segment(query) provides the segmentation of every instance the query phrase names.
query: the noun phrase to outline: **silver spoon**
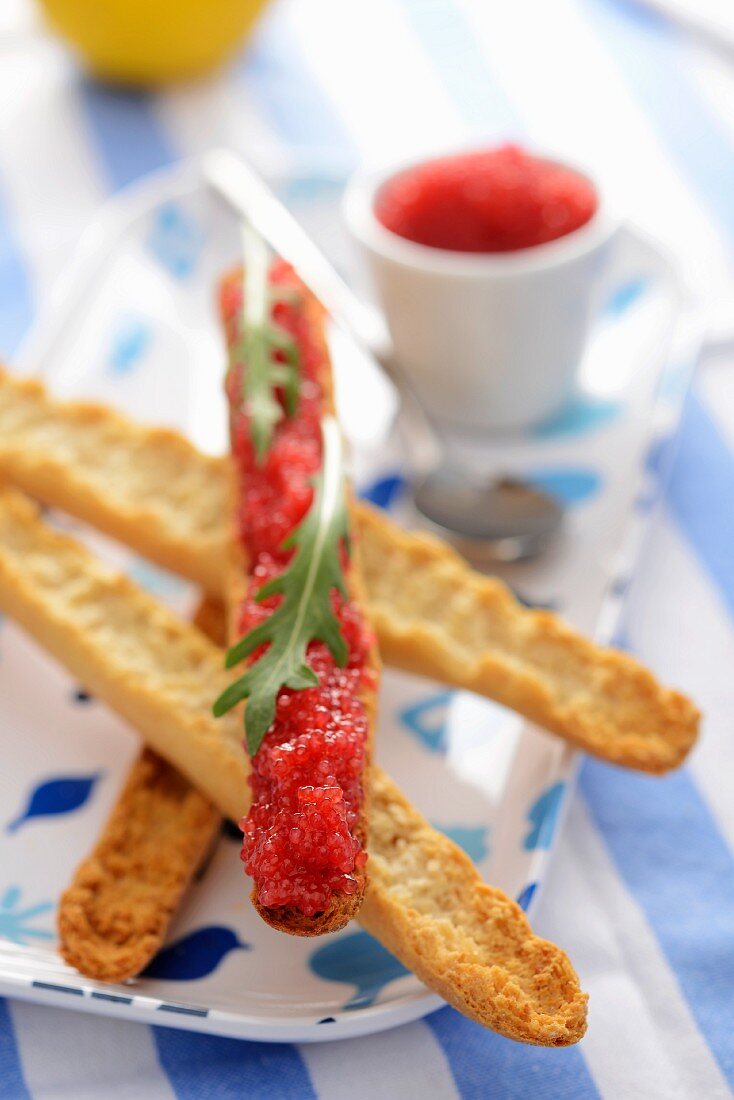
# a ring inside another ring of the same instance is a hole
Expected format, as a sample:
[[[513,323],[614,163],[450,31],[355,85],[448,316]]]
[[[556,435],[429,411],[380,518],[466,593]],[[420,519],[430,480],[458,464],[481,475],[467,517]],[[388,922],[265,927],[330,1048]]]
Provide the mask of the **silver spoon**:
[[[468,476],[465,469],[447,466],[432,471],[413,487],[414,502],[419,511],[437,528],[451,535],[452,541],[463,555],[479,564],[509,563],[536,557],[547,547],[563,521],[563,509],[555,498],[526,482],[509,476],[482,481]]]
[[[438,430],[399,372],[390,372],[401,398],[401,416],[399,421],[413,468],[411,489],[415,507],[437,532],[448,538],[464,556],[479,565],[505,564],[534,558],[546,549],[562,525],[565,511],[557,498],[526,480],[510,474],[489,476],[470,469],[465,463],[451,458]]]
[[[203,174],[209,186],[257,229],[273,249],[297,269],[300,276],[337,322],[376,358],[396,387],[401,398],[401,420],[414,470],[412,487],[414,504],[420,513],[455,544],[468,557],[486,564],[528,559],[542,552],[562,523],[563,509],[556,499],[544,491],[512,476],[483,480],[447,457],[445,444],[406,379],[392,359],[389,337],[380,315],[357,298],[301,226],[245,161],[227,149],[214,149],[203,157]]]

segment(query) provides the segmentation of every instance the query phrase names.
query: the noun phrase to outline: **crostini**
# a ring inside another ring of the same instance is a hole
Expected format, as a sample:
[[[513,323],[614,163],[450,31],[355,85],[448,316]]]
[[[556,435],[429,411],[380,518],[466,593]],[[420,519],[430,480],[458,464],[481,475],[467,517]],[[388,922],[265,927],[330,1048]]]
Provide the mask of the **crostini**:
[[[289,266],[279,260],[270,265],[264,241],[246,229],[246,266],[222,280],[220,306],[230,359],[226,388],[229,401],[234,494],[232,566],[227,600],[230,642],[227,667],[242,666],[239,676],[214,705],[217,716],[245,701],[244,725],[251,766],[252,806],[241,822],[245,871],[253,878],[253,903],[264,920],[282,932],[306,936],[336,931],[357,915],[363,900],[367,873],[367,799],[380,664],[374,634],[367,618],[339,425],[335,415],[322,309]]]

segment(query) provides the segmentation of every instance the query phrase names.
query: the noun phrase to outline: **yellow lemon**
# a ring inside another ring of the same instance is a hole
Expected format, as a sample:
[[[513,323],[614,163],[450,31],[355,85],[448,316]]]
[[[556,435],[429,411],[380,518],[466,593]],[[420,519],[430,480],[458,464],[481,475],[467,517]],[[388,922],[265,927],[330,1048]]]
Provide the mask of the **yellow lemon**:
[[[194,76],[213,68],[233,52],[253,24],[268,0],[41,0],[53,27],[78,49],[89,69],[100,78],[129,84],[150,85]]]

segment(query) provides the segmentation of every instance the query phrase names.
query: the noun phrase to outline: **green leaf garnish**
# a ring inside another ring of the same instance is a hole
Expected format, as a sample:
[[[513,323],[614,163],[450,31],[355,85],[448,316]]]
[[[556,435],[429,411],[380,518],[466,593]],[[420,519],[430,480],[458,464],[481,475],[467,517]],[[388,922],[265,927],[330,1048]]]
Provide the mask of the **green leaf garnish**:
[[[274,429],[283,416],[283,408],[275,391],[278,386],[282,388],[286,415],[293,416],[297,408],[299,388],[299,352],[296,342],[288,332],[271,320],[272,308],[276,302],[288,298],[281,291],[290,289],[269,286],[268,277],[269,258],[265,241],[247,224],[243,230],[245,262],[244,285],[244,304],[241,339],[230,349],[231,368],[240,362],[243,367],[243,400],[250,419],[250,430],[257,463],[262,464],[270,446]],[[280,351],[286,362],[279,362],[274,357]]]
[[[256,595],[258,602],[276,594],[282,596],[282,601],[273,613],[228,651],[225,667],[230,668],[246,659],[261,645],[269,643],[268,647],[243,675],[223,692],[214,704],[213,714],[218,718],[246,698],[245,727],[248,752],[254,756],[274,718],[278,693],[283,686],[298,690],[316,686],[319,678],[306,663],[306,651],[310,641],[319,640],[327,645],[338,665],[344,667],[348,656],[348,648],[331,605],[332,588],[348,596],[340,558],[340,543],[348,538],[348,522],[342,440],[338,425],[332,416],[322,420],[323,452],[322,471],[315,481],[313,502],[305,517],[288,537],[283,547],[295,547],[295,553],[286,569],[262,587]]]

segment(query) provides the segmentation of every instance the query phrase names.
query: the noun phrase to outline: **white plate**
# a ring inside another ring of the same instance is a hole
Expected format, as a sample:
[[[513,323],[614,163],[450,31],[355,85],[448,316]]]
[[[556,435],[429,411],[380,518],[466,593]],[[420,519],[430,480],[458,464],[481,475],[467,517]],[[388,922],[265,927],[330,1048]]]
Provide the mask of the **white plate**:
[[[0,993],[160,1024],[262,1040],[305,1042],[366,1034],[423,1016],[441,1003],[358,926],[317,941],[283,937],[259,920],[250,906],[236,838],[224,836],[173,922],[169,944],[155,961],[151,975],[117,987],[85,980],[61,962],[55,950],[54,911],[57,898],[104,822],[139,746],[132,733],[6,621],[0,635],[0,718],[4,732],[0,777]],[[232,216],[203,188],[196,164],[145,181],[104,209],[84,240],[46,317],[23,350],[18,369],[45,374],[57,394],[97,397],[148,421],[176,424],[210,450],[223,446],[225,417],[220,392],[224,359],[213,307],[215,277],[237,257],[238,235]],[[541,563],[511,569],[507,575],[526,599],[561,608],[580,627],[607,636],[623,591],[651,488],[641,473],[652,435],[673,428],[689,375],[696,341],[679,327],[675,357],[666,356],[681,304],[677,283],[655,250],[639,245],[597,330],[584,370],[587,394],[554,425],[491,456],[506,468],[530,471],[572,501],[565,538]],[[538,894],[573,771],[574,755],[562,744],[493,704],[412,677],[385,673],[377,755],[426,815],[468,850],[485,877],[528,906]],[[355,443],[354,468],[359,487],[380,499],[400,496],[400,451],[390,431],[395,409],[393,391],[375,371],[358,363],[342,340],[336,352],[339,392],[346,425]],[[278,181],[280,193],[339,265],[352,275],[336,212],[340,181],[309,174]],[[191,608],[195,595],[187,586],[92,534],[92,544],[182,611]]]

